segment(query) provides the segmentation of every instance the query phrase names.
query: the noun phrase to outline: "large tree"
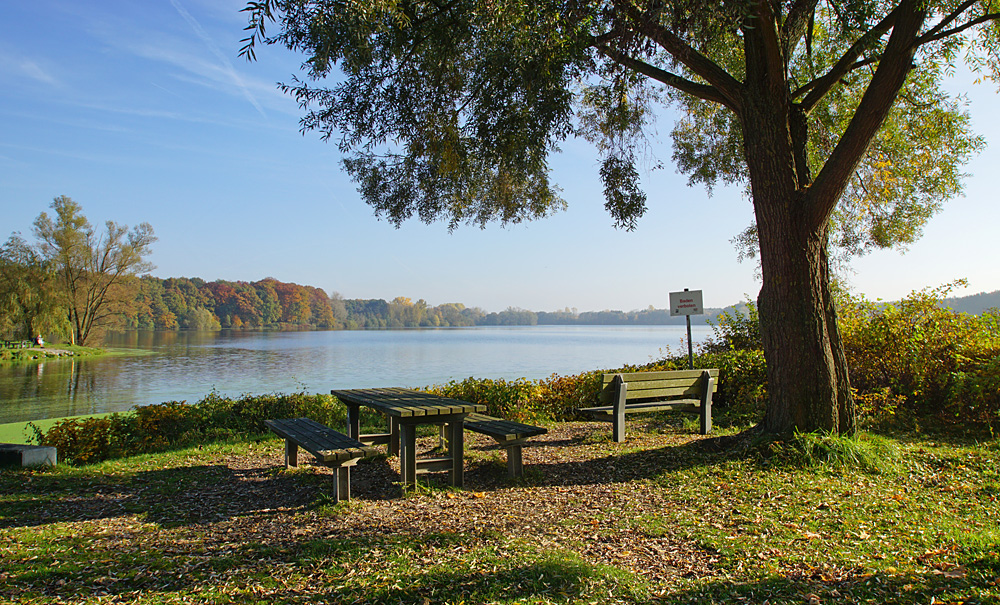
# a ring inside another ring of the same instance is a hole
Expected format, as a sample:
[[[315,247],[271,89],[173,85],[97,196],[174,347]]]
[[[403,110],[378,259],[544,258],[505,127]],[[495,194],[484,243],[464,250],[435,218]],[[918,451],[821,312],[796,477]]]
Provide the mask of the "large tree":
[[[660,103],[671,103],[683,112],[673,131],[675,163],[696,182],[745,184],[757,219],[740,239],[758,254],[763,283],[758,303],[768,374],[769,405],[761,428],[771,433],[820,430],[852,432],[855,414],[830,285],[830,252],[859,253],[875,246],[906,245],[946,199],[960,192],[960,165],[983,143],[970,133],[962,105],[943,91],[942,83],[960,55],[983,73],[997,75],[997,14],[988,1],[760,0],[536,0],[261,0],[248,3],[249,35],[242,53],[253,59],[256,42],[276,43],[305,54],[304,77],[283,86],[306,110],[301,126],[335,140],[347,155],[343,163],[376,213],[398,224],[410,217],[459,223],[515,222],[544,216],[564,205],[550,181],[547,158],[567,136],[585,136],[600,151],[607,209],[617,225],[631,230],[647,208],[637,169],[647,150],[645,137]],[[280,31],[270,36],[265,27],[276,20]]]
[[[146,259],[156,238],[150,225],[144,222],[130,230],[125,226],[107,220],[103,234],[97,232],[83,214],[81,206],[69,197],[61,196],[55,198],[51,206],[56,215],[54,219],[43,211],[34,222],[34,232],[39,241],[38,250],[55,272],[71,329],[71,342],[84,345],[97,333],[95,329],[113,325],[116,319],[124,317],[125,306],[135,299],[135,292],[127,291],[130,277],[147,272],[154,267]]]

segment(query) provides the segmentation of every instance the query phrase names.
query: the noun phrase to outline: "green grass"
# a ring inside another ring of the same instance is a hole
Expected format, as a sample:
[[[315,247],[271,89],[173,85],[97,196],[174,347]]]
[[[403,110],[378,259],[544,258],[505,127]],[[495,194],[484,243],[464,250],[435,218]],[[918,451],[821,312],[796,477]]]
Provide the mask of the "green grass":
[[[1000,603],[1000,448],[998,444],[896,439],[864,435],[850,440],[806,436],[779,449],[763,443],[738,455],[711,452],[687,442],[689,434],[660,426],[641,434],[632,426],[629,444],[594,438],[545,445],[553,456],[578,456],[537,465],[530,481],[485,489],[467,484],[467,491],[431,488],[390,500],[358,498],[351,503],[329,504],[329,476],[307,467],[291,472],[253,461],[280,453],[281,442],[275,439],[217,444],[76,468],[0,471],[0,601],[50,603],[315,602],[406,603]],[[457,511],[484,519],[461,530],[420,526],[415,519],[430,509],[443,520]],[[508,527],[484,522],[522,504],[544,508],[561,499],[562,510],[551,516],[516,516]],[[694,570],[661,577],[642,572],[664,562]],[[597,493],[608,494],[603,508],[591,509]],[[359,466],[354,479],[377,475]],[[595,433],[606,434],[607,425],[595,425]]]

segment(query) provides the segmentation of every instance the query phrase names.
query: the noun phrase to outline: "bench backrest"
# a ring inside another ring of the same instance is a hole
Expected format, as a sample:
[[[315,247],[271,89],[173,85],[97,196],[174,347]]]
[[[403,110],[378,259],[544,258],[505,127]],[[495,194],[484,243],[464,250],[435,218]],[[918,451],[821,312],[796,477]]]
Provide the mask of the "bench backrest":
[[[703,386],[702,375],[704,368],[695,370],[661,371],[611,374],[603,374],[599,401],[603,404],[613,404],[615,391],[614,382],[615,376],[620,375],[627,385],[626,399],[630,401],[639,400],[666,399],[676,397],[700,397]],[[712,377],[712,392],[717,392],[719,369],[707,369]]]

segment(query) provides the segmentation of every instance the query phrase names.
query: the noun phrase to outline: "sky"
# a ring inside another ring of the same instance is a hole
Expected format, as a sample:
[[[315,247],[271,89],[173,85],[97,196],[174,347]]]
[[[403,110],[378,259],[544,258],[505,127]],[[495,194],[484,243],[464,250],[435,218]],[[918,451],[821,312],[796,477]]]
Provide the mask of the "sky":
[[[672,168],[669,135],[673,115],[665,109],[658,120],[659,139],[652,150],[666,168],[642,174],[649,209],[634,232],[616,230],[604,208],[597,152],[585,143],[568,142],[550,164],[570,208],[546,219],[516,226],[461,227],[450,234],[445,223],[406,222],[400,229],[375,217],[341,169],[338,150],[312,133],[299,132],[300,108],[275,86],[296,74],[303,58],[278,47],[261,47],[253,64],[238,56],[245,25],[244,0],[105,0],[94,2],[37,0],[6,3],[0,36],[0,237],[17,231],[30,240],[33,220],[60,194],[75,199],[94,226],[110,219],[130,226],[149,221],[159,238],[151,257],[155,276],[254,281],[269,277],[337,292],[346,298],[423,299],[433,306],[454,301],[496,312],[512,306],[537,311],[667,308],[670,291],[702,290],[706,307],[720,307],[755,298],[760,287],[754,262],[739,262],[731,240],[752,221],[752,206],[739,190],[718,188],[711,195]],[[984,136],[989,146],[967,166],[966,195],[949,202],[906,253],[881,251],[854,261],[846,278],[853,290],[872,299],[896,300],[911,292],[966,277],[970,285],[954,295],[1000,290],[996,229],[1000,222],[996,177],[1000,159],[1000,118],[995,85],[973,85],[968,75],[958,75],[953,86],[968,93],[975,132]]]

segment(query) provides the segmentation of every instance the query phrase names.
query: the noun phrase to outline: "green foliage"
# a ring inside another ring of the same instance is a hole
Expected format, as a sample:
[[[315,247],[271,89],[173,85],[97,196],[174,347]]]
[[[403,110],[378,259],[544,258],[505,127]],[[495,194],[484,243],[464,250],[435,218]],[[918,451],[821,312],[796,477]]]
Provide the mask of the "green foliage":
[[[941,422],[975,425],[991,425],[1000,419],[1000,385],[996,371],[1000,361],[1000,318],[994,312],[976,316],[954,312],[940,305],[954,284],[912,293],[897,304],[877,304],[862,298],[847,298],[841,303],[840,318],[852,385],[858,392],[859,412],[862,418],[877,423],[919,423],[919,419],[928,418]]]
[[[470,377],[460,382],[452,381],[442,386],[428,388],[429,391],[440,395],[487,406],[487,414],[504,418],[528,422],[535,421],[547,417],[534,402],[534,394],[539,387],[536,383],[523,378],[514,380],[495,379],[476,379]]]
[[[7,340],[31,339],[37,336],[59,333],[66,327],[56,286],[56,281],[50,265],[17,234],[13,234],[0,249],[0,338]]]
[[[695,356],[695,367],[719,368],[718,390],[713,399],[713,416],[719,415],[714,423],[721,426],[748,426],[754,424],[762,419],[767,403],[767,369],[763,351],[759,349],[735,350],[722,352],[704,353]]]
[[[755,303],[747,299],[744,304],[745,312],[736,307],[732,312],[724,311],[713,321],[708,321],[713,328],[714,335],[709,338],[703,347],[703,351],[710,352],[735,351],[757,351],[763,349],[761,339],[759,317]]]
[[[171,402],[133,408],[132,412],[99,418],[68,419],[57,423],[44,433],[35,427],[36,440],[41,444],[57,447],[61,460],[78,465],[95,463],[103,460],[188,446],[215,440],[264,433],[267,429],[262,421],[272,418],[307,417],[330,426],[343,426],[346,422],[346,407],[329,395],[277,394],[255,396],[247,395],[234,399],[213,392],[197,403]]]

